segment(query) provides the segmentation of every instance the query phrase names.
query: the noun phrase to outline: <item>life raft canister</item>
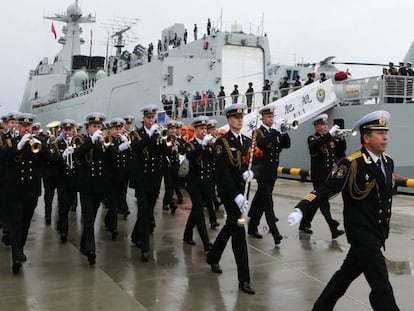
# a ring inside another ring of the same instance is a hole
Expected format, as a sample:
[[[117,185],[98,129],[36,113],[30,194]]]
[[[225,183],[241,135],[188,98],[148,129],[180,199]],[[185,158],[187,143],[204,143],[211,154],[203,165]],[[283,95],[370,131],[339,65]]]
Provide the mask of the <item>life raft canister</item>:
[[[206,50],[208,49],[209,43],[208,41],[204,41],[203,45],[203,49]]]

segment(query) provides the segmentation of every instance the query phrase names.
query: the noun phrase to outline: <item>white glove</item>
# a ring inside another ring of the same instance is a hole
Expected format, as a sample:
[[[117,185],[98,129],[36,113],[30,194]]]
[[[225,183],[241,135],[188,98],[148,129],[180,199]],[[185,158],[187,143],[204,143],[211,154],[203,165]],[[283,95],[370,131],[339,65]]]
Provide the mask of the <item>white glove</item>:
[[[212,135],[211,134],[207,134],[203,139],[202,141],[202,145],[205,146],[207,145],[212,138]]]
[[[120,138],[123,144],[124,143],[128,143],[128,137],[126,135],[122,135],[121,133]]]
[[[20,150],[22,150],[25,144],[30,140],[31,134],[25,134],[17,145],[17,149]]]
[[[96,143],[100,138],[102,134],[102,131],[100,130],[96,130],[92,136],[92,143]]]
[[[247,171],[243,172],[242,176],[245,182],[249,182],[253,180],[254,178],[254,172],[251,170],[245,170]]]
[[[65,160],[69,155],[74,153],[74,147],[70,146],[68,147],[64,150],[64,151],[62,155]]]
[[[334,125],[329,131],[329,132],[332,137],[336,137],[338,134],[338,130],[340,129],[339,125]]]
[[[129,147],[129,146],[128,142],[122,142],[124,143],[120,144],[118,148],[120,152],[121,152],[128,149]]]
[[[280,118],[276,120],[275,125],[275,129],[281,133],[283,134],[287,132],[286,131],[282,131],[282,125],[286,123],[286,119],[282,118]]]
[[[293,212],[289,214],[288,218],[288,222],[290,226],[292,226],[300,222],[303,217],[303,214],[301,210],[297,208],[295,208]]]
[[[155,124],[152,125],[148,133],[150,137],[157,131],[159,130],[159,125],[155,123]]]
[[[248,201],[242,194],[238,194],[235,198],[234,201],[238,206],[241,212],[244,213],[245,213],[248,207]]]

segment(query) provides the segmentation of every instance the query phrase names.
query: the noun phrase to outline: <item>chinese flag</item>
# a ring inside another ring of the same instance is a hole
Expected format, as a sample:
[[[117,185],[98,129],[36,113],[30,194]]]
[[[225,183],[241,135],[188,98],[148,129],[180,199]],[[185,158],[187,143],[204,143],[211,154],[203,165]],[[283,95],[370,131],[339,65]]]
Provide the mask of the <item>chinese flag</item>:
[[[51,27],[51,31],[53,34],[56,41],[57,35],[57,34],[53,23],[52,21]]]

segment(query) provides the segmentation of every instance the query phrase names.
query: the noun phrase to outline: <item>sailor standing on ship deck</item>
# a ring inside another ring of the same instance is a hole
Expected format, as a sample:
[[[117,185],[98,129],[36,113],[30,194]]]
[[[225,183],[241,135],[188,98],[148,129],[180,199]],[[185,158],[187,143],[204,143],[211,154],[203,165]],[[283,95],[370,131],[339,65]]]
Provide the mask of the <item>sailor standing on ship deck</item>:
[[[395,311],[399,310],[394,297],[393,290],[388,278],[387,266],[380,247],[385,247],[385,241],[388,237],[390,226],[394,163],[391,157],[385,153],[388,142],[388,126],[390,115],[387,111],[380,110],[370,113],[362,118],[354,125],[354,129],[360,131],[362,148],[358,151],[340,161],[334,174],[324,183],[310,193],[295,207],[294,212],[290,214],[288,220],[291,226],[298,223],[303,216],[307,214],[312,206],[316,205],[341,191],[344,203],[344,224],[350,248],[346,257],[341,267],[333,276],[315,303],[313,309],[315,311],[328,311],[333,309],[338,299],[342,297],[352,282],[363,273],[371,289],[369,296],[370,304],[375,311]]]

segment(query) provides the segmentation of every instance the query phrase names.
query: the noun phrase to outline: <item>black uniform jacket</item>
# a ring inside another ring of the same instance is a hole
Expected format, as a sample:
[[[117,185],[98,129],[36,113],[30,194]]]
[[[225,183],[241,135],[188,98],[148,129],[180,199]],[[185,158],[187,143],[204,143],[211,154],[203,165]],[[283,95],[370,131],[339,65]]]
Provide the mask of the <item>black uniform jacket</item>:
[[[379,167],[373,162],[365,148],[341,160],[335,172],[328,180],[315,190],[308,194],[296,207],[306,213],[310,204],[317,206],[320,202],[330,198],[333,195],[341,191],[344,203],[344,224],[347,237],[349,243],[359,245],[375,244],[380,246],[384,245],[385,241],[388,237],[391,212],[393,179],[392,175],[394,167],[393,160],[387,154],[382,154],[381,157],[385,167],[386,178]]]
[[[345,156],[346,144],[346,140],[337,139],[333,138],[329,133],[322,135],[316,133],[308,137],[308,144],[309,150],[311,157],[311,177],[313,182],[322,182],[326,180],[329,175],[331,175],[335,163]]]
[[[47,145],[43,142],[41,145],[40,151],[34,154],[28,141],[21,150],[17,150],[17,145],[20,141],[21,137],[14,138],[8,137],[3,145],[2,155],[2,159],[5,163],[6,171],[5,179],[6,193],[9,198],[17,197],[22,198],[29,198],[41,196],[41,170],[42,166],[45,162],[50,160],[50,151]]]
[[[233,201],[238,194],[244,194],[245,183],[242,176],[243,172],[248,169],[248,152],[251,141],[248,137],[242,135],[243,142],[243,146],[238,142],[232,132],[228,131],[225,135],[219,138],[215,143],[214,150],[216,165],[215,178],[218,190],[219,196],[223,198],[226,197],[229,201]],[[237,219],[240,215],[240,211],[236,204],[232,204],[231,206],[225,207],[229,218]]]
[[[74,155],[76,160],[79,164],[78,183],[77,187],[79,192],[91,194],[98,193],[107,193],[109,190],[108,165],[109,157],[109,153],[100,141],[92,143],[91,137],[83,137],[84,141],[79,147],[75,149]]]
[[[162,159],[164,151],[163,143],[159,134],[155,133],[150,137],[145,130],[143,126],[141,128],[131,133],[133,140],[131,144],[131,149],[135,157],[135,162],[133,167],[133,171],[131,175],[131,187],[138,191],[158,191],[162,177]]]
[[[50,144],[51,156],[51,161],[55,168],[58,175],[59,182],[62,181],[66,184],[72,185],[76,185],[77,179],[77,167],[74,154],[72,154],[72,159],[73,169],[68,166],[69,162],[63,158],[63,154],[68,146],[66,142],[62,138],[61,140],[55,141]]]
[[[254,161],[255,165],[254,170],[257,174],[256,179],[274,181],[277,177],[277,168],[279,164],[279,157],[281,152],[283,148],[289,148],[291,144],[290,138],[288,134],[282,134],[273,128],[268,131],[263,125],[256,131],[256,145],[263,153],[262,157]]]
[[[213,144],[208,144],[203,146],[194,138],[192,141],[188,142],[187,147],[186,157],[189,162],[189,174],[187,180],[188,187],[195,189],[199,189],[205,192],[209,192],[214,183],[213,166],[214,157],[213,154]]]

